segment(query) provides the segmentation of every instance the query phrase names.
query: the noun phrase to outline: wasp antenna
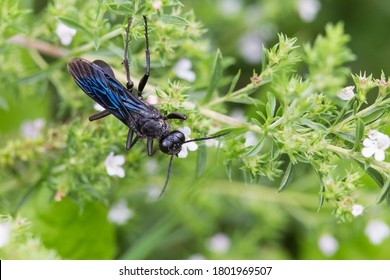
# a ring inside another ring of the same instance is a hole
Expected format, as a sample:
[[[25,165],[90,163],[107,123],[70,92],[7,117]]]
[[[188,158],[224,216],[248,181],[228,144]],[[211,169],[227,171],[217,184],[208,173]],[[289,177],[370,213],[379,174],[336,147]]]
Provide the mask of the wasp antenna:
[[[196,141],[200,141],[212,139],[218,138],[226,135],[231,132],[226,132],[218,135],[205,137],[193,139],[185,141],[184,143],[194,142]]]
[[[173,159],[174,155],[171,155],[171,156],[168,169],[167,176],[164,186],[159,196],[159,197],[163,197],[162,196],[164,193],[168,184],[171,172]]]

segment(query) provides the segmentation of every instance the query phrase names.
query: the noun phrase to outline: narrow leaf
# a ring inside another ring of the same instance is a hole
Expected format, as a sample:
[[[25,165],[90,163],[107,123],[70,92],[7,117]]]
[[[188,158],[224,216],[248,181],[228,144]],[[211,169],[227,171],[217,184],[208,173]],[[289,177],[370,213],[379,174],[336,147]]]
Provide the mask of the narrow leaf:
[[[309,119],[300,118],[299,121],[301,124],[318,131],[325,131],[328,129],[325,126],[319,123],[317,123]]]
[[[291,180],[293,176],[293,165],[291,161],[289,161],[289,163],[287,167],[286,171],[282,179],[279,187],[278,192],[281,192],[285,190],[285,189],[291,181]]]
[[[263,135],[259,141],[252,149],[248,151],[247,156],[250,157],[257,155],[262,149],[264,145],[265,141],[264,142],[265,138],[265,135]]]
[[[234,77],[230,85],[229,91],[228,91],[227,95],[231,94],[234,90],[236,86],[238,81],[241,74],[241,70],[240,69]]]
[[[386,198],[388,198],[389,193],[390,189],[390,180],[387,180],[380,193],[378,197],[376,202],[379,204],[380,203]]]
[[[76,21],[70,18],[66,17],[60,17],[62,16],[58,17],[59,21],[61,21],[61,22],[69,27],[70,27],[79,31],[87,34],[92,35],[92,33],[83,26]]]
[[[212,98],[213,94],[217,88],[220,80],[222,76],[222,55],[219,49],[218,49],[216,53],[216,54],[212,68],[211,74],[211,78],[210,83],[205,96],[202,102],[203,104],[209,102]]]
[[[161,21],[165,23],[171,24],[182,25],[189,25],[190,23],[185,19],[181,17],[175,16],[164,14],[160,16]]]
[[[274,96],[270,93],[268,91],[267,96],[268,101],[266,105],[266,110],[267,116],[268,118],[272,118],[274,115],[276,107],[276,100]]]
[[[369,112],[365,112],[365,114],[362,114],[362,120],[364,123],[365,124],[369,124],[378,119],[385,113],[385,109],[381,108],[378,107],[368,111]]]
[[[355,138],[354,149],[356,150],[359,146],[362,139],[364,135],[364,128],[365,126],[363,121],[359,118],[357,121],[355,134]]]
[[[382,175],[376,170],[370,167],[367,168],[366,169],[364,164],[356,160],[357,164],[375,181],[379,186],[379,187],[383,188],[384,184],[384,180]]]
[[[243,127],[239,127],[227,128],[222,129],[217,132],[210,135],[211,136],[218,135],[226,133],[229,133],[222,137],[225,139],[230,139],[238,137],[236,136],[240,136],[243,134],[248,131],[248,127],[244,126]]]

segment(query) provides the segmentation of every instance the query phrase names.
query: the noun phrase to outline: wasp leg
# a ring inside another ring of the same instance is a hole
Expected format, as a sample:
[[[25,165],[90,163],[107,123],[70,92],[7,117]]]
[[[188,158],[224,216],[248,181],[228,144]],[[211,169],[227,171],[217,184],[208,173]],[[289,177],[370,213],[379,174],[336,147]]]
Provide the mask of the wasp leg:
[[[187,118],[187,116],[183,114],[175,112],[171,112],[173,113],[169,113],[166,117],[165,115],[164,119],[178,119],[182,121],[186,120]]]
[[[133,83],[131,80],[130,75],[130,71],[128,57],[129,39],[129,32],[132,21],[132,18],[129,18],[128,21],[126,31],[125,49],[124,54],[124,60],[123,62],[126,74],[127,82],[126,86],[128,90],[130,90],[132,89],[134,84]]]
[[[102,111],[98,113],[91,115],[89,118],[90,121],[94,121],[107,116],[111,114],[108,110],[103,110],[105,111]]]
[[[148,155],[151,156],[153,155],[153,138],[148,138],[147,141],[147,147]]]
[[[135,145],[139,138],[137,134],[133,140],[134,132],[132,129],[129,129],[126,145],[126,149],[128,150],[132,149],[130,148]]]
[[[145,52],[146,60],[146,72],[142,78],[141,79],[138,86],[138,96],[141,97],[142,95],[142,93],[150,75],[150,57],[149,46],[148,31],[147,20],[146,16],[143,16],[145,28],[145,32],[146,48]]]

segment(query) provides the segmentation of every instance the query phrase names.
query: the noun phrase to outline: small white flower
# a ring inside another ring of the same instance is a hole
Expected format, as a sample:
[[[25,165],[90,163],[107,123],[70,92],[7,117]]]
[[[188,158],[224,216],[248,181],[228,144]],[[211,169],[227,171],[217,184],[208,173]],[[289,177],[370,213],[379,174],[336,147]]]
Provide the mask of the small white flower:
[[[74,29],[60,22],[59,22],[57,26],[56,33],[60,40],[62,45],[67,46],[70,44],[77,31]]]
[[[158,0],[157,1],[153,1],[152,4],[153,9],[158,10],[160,10],[162,7],[162,2]]]
[[[352,99],[355,95],[354,90],[355,86],[349,86],[340,90],[337,94],[338,97],[343,100],[347,101]]]
[[[97,103],[94,104],[94,109],[97,111],[101,112],[105,110],[105,108],[99,104]]]
[[[197,150],[198,146],[195,142],[190,142],[188,143],[184,143],[181,150],[178,154],[177,156],[180,158],[186,158],[188,155],[188,151],[193,151]],[[189,137],[191,130],[189,127],[185,127],[183,128],[179,128],[178,130],[182,132],[185,136],[185,139],[186,141],[191,140]]]
[[[155,105],[158,104],[158,97],[154,95],[149,95],[146,100],[147,103],[151,105]]]
[[[352,215],[356,217],[361,215],[363,213],[364,209],[364,207],[362,205],[358,204],[354,204],[352,207],[351,214],[352,212]]]
[[[260,63],[262,60],[262,49],[263,41],[261,37],[257,34],[253,32],[251,32],[243,35],[239,40],[239,50],[242,57],[247,63],[254,64]]]
[[[390,137],[387,135],[379,132],[375,130],[370,130],[368,134],[368,138],[365,138],[363,142],[364,147],[362,150],[362,155],[367,158],[371,157],[373,154],[376,161],[383,161],[385,158],[385,150],[389,148],[390,144]]]
[[[108,215],[108,220],[113,223],[118,225],[122,225],[126,223],[128,220],[134,216],[134,211],[128,208],[126,200],[122,199],[121,199],[110,208]]]
[[[44,127],[46,123],[47,122],[43,119],[38,119],[31,121],[27,121],[22,124],[21,129],[22,134],[25,138],[33,140],[37,138]]]
[[[1,223],[0,226],[0,248],[4,247],[5,246],[9,243],[10,239],[10,227],[9,223]]]
[[[379,245],[386,238],[390,236],[390,230],[389,226],[385,223],[379,220],[373,220],[368,223],[368,224],[365,229],[365,233],[368,238],[372,244],[377,245]]]
[[[195,81],[196,77],[196,73],[191,70],[192,66],[192,62],[189,59],[183,58],[178,61],[173,69],[174,73],[180,78],[189,81],[187,82],[191,82]]]
[[[208,244],[210,251],[212,251],[216,253],[225,253],[229,250],[231,246],[231,242],[229,237],[226,234],[222,233],[217,233],[208,240]]]
[[[298,12],[302,20],[306,22],[310,22],[314,20],[321,7],[321,3],[317,0],[298,0],[297,5]]]
[[[125,174],[125,172],[123,168],[121,167],[125,162],[125,157],[122,155],[120,155],[114,156],[114,152],[110,152],[110,153],[105,160],[105,163],[107,174],[111,176],[117,176],[121,178],[124,178]]]
[[[337,252],[339,245],[338,241],[331,235],[329,234],[325,234],[321,236],[318,242],[318,246],[320,250],[325,256],[329,257],[333,255]]]

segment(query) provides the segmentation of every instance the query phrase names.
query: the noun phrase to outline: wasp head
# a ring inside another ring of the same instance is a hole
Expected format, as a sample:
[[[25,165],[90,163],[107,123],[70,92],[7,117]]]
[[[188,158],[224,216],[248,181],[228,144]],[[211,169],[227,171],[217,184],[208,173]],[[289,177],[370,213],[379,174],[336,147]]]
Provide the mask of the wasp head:
[[[173,131],[168,134],[167,135],[162,137],[159,142],[159,146],[161,151],[169,155],[177,155],[181,150],[183,144],[184,144],[185,140],[185,136],[182,132],[178,131]]]

